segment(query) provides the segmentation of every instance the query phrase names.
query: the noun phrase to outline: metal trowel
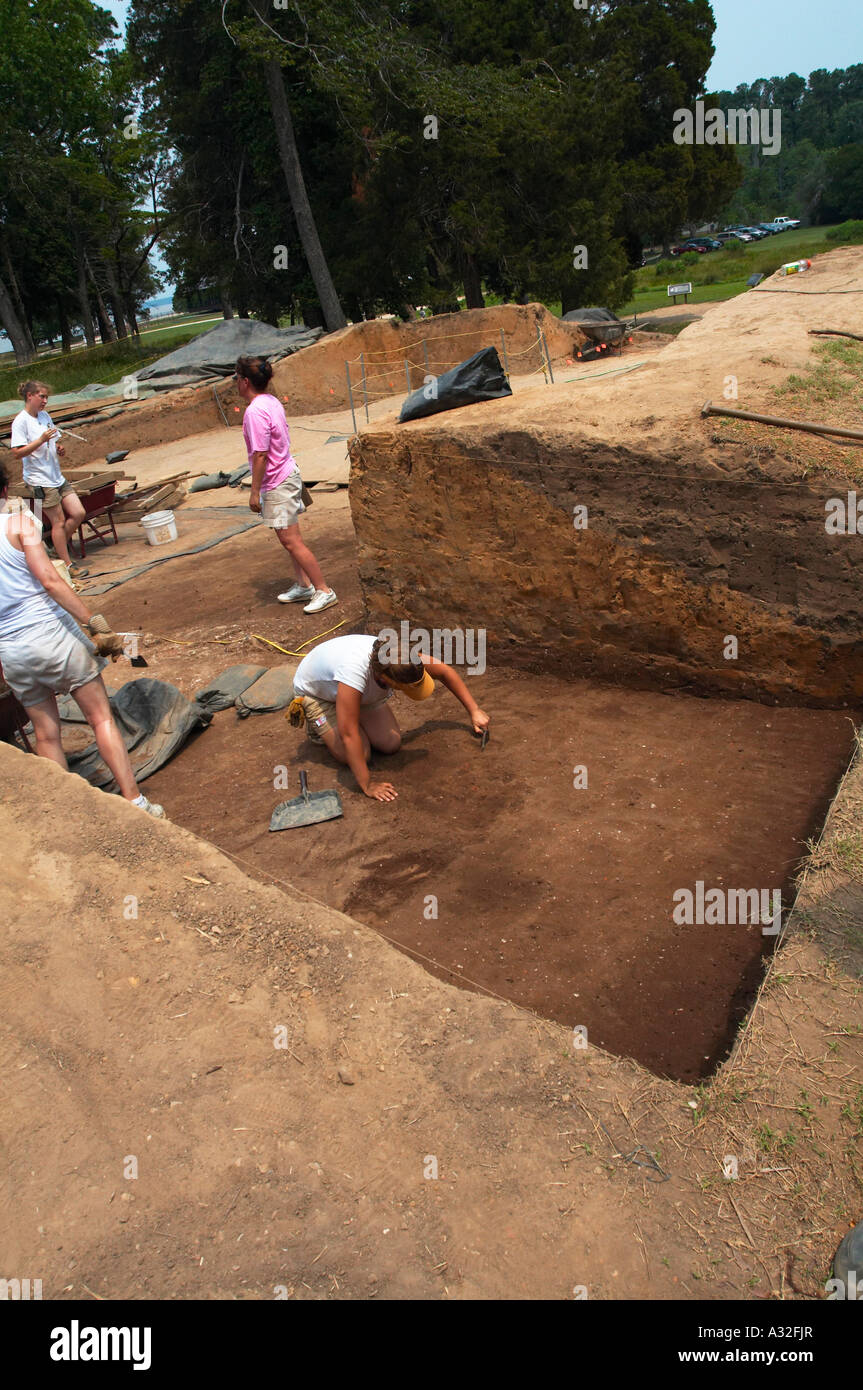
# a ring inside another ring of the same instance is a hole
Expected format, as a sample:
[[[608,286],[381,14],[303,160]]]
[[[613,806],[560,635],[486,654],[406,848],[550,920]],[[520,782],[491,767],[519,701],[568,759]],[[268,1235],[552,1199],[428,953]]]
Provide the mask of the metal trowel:
[[[304,770],[299,773],[301,793],[299,797],[280,803],[272,813],[269,829],[273,832],[322,822],[343,816],[342,804],[338,791],[332,790],[309,793],[307,775]]]

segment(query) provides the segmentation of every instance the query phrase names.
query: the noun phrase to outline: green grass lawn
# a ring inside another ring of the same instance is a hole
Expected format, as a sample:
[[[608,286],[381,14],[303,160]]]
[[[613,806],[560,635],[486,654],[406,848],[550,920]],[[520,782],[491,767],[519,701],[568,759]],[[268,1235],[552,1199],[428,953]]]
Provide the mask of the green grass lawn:
[[[221,314],[202,321],[194,316],[183,316],[182,320],[142,330],[140,342],[130,338],[111,343],[40,357],[24,368],[12,364],[0,368],[0,400],[13,399],[17,394],[18,383],[28,376],[44,379],[55,393],[74,391],[92,382],[100,382],[107,385],[120,382],[124,376],[151,364],[177,347],[204,332],[221,320]]]
[[[621,316],[651,311],[674,303],[666,294],[668,284],[689,281],[694,285],[690,303],[724,301],[744,291],[748,277],[758,272],[768,277],[787,262],[810,257],[835,248],[835,244],[827,240],[828,227],[814,227],[784,233],[751,243],[736,243],[719,251],[697,256],[697,261],[688,263],[680,256],[635,271],[636,294],[619,312]]]

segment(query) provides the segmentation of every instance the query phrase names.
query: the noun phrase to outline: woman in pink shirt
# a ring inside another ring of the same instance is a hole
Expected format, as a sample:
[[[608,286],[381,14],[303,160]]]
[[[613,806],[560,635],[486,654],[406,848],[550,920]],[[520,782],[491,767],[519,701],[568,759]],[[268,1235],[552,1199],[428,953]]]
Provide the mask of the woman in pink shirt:
[[[304,612],[314,614],[337,603],[337,593],[327,586],[318,562],[300,535],[299,516],[305,509],[302,499],[302,484],[297,464],[291,453],[289,432],[283,405],[266,389],[273,375],[272,365],[263,357],[239,357],[235,373],[239,395],[247,403],[242,428],[253,478],[249,505],[275,532],[277,538],[290,555],[297,582],[277,598],[282,603],[304,602]]]

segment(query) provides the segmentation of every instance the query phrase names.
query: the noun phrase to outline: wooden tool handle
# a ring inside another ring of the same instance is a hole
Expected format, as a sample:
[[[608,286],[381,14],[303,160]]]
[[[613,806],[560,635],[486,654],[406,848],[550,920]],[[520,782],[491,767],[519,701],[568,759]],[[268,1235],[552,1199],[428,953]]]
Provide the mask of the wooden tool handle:
[[[299,773],[300,783],[300,788],[302,796],[306,799],[308,799],[308,788],[307,775],[304,769]]]

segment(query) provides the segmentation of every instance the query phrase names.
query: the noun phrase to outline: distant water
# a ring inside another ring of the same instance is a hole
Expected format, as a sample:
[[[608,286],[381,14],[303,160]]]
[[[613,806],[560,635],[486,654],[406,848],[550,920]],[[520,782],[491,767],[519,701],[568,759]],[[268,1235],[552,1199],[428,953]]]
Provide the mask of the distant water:
[[[173,313],[173,292],[152,298],[145,302],[144,308],[149,310],[149,319],[154,320],[169,315]],[[6,334],[0,329],[0,354],[12,351],[11,344]]]

